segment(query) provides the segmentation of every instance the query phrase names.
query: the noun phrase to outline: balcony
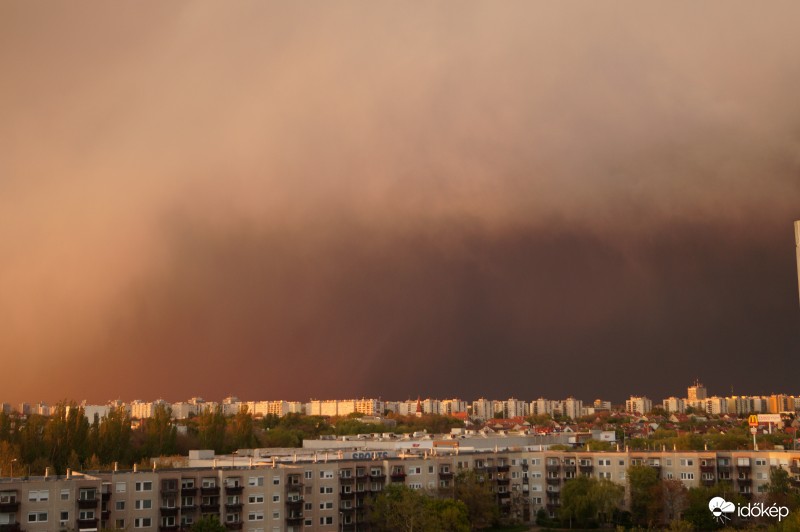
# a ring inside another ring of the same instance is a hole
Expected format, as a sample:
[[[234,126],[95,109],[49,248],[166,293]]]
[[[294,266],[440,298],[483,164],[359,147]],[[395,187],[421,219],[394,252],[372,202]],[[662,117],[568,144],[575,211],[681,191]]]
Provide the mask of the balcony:
[[[235,522],[226,522],[224,527],[228,530],[241,530],[243,527],[243,523],[242,521],[239,521]]]
[[[590,475],[592,474],[594,469],[593,465],[589,464],[585,465],[580,465],[579,467],[580,473],[586,475]]]
[[[562,470],[566,473],[570,473],[575,474],[577,469],[575,465],[574,464],[570,465],[564,465]]]
[[[359,479],[364,479],[368,478],[368,474],[366,470],[364,469],[357,469],[356,472],[356,478]]]
[[[21,532],[20,525],[19,523],[11,523],[9,524],[1,524],[0,527],[0,532]]]
[[[108,502],[111,498],[111,492],[109,491],[104,491],[102,494],[102,501],[104,502]]]
[[[303,497],[299,497],[295,498],[286,500],[286,506],[291,510],[298,510],[302,508],[304,501]]]
[[[77,527],[79,530],[92,529],[98,529],[98,521],[97,517],[92,519],[76,519]]]
[[[442,480],[449,480],[453,478],[455,474],[451,471],[444,471],[440,470],[439,473],[439,478]]]
[[[192,486],[190,487],[181,487],[180,492],[182,497],[183,496],[192,496],[196,494],[198,489],[197,486]]]
[[[370,473],[369,478],[374,481],[383,481],[387,478],[385,472],[381,471],[375,471]]]
[[[170,495],[176,495],[178,492],[178,487],[177,482],[166,482],[162,483],[160,493],[165,496]]]
[[[406,477],[406,474],[403,469],[395,469],[391,471],[390,477],[392,482],[404,482]]]
[[[508,478],[502,477],[504,478],[498,478],[496,481],[498,486],[508,486],[510,483],[510,479]]]
[[[794,462],[789,468],[791,473],[796,474],[800,474],[800,465],[796,462]]]
[[[354,483],[355,479],[352,475],[348,476],[340,476],[339,479],[340,484],[350,484]]]
[[[545,466],[545,468],[546,472],[550,473],[551,472],[560,472],[562,466],[554,464],[549,464]]]
[[[210,486],[206,487],[200,487],[201,495],[206,496],[212,496],[219,495],[220,493],[220,487],[218,486]]]
[[[203,513],[219,513],[220,509],[218,504],[201,504],[200,506],[202,514]]]
[[[99,501],[96,497],[89,499],[90,498],[78,499],[77,504],[79,509],[93,509],[97,507]]]
[[[510,469],[510,466],[508,465],[498,465],[497,468],[497,472],[500,473],[508,473]]]
[[[710,479],[704,478],[700,481],[704,487],[713,487],[716,483],[715,479]]]
[[[302,525],[303,521],[303,517],[302,513],[298,514],[293,514],[287,515],[286,520],[287,525],[291,526],[295,526]]]
[[[244,486],[240,485],[236,486],[231,485],[231,486],[226,485],[225,488],[225,494],[228,495],[239,495],[243,493]]]
[[[561,479],[559,478],[552,478],[548,477],[546,480],[546,484],[551,486],[560,485],[561,483]]]
[[[164,506],[160,507],[160,512],[161,516],[167,517],[168,516],[175,516],[178,514],[179,508],[175,506]]]
[[[242,502],[236,502],[230,503],[226,502],[225,504],[225,508],[226,512],[234,512],[241,511],[243,504]]]
[[[339,494],[340,500],[350,500],[354,499],[355,496],[355,492],[351,492],[347,493],[343,492]]]
[[[103,521],[107,521],[109,520],[111,515],[111,511],[109,510],[104,510],[102,511],[101,512],[101,520]]]
[[[159,531],[162,532],[168,532],[177,531],[179,527],[178,526],[177,524],[173,525],[160,525],[159,527]]]
[[[14,513],[19,511],[20,503],[19,501],[0,503],[0,513]]]

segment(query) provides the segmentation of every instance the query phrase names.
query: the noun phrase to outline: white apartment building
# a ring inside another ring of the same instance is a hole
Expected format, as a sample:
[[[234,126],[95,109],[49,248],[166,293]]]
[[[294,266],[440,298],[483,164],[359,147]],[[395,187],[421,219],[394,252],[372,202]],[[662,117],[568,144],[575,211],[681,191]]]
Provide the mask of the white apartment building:
[[[649,398],[642,396],[631,396],[627,401],[626,399],[625,408],[626,412],[638,414],[645,414],[652,411],[652,402]]]

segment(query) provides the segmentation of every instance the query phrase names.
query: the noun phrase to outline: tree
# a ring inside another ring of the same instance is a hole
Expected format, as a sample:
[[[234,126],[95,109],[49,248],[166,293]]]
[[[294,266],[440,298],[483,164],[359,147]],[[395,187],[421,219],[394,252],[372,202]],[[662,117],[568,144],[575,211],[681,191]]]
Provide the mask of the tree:
[[[255,435],[253,417],[248,411],[248,407],[246,404],[241,406],[240,410],[233,418],[231,424],[231,441],[233,449],[245,449],[252,448],[257,446],[257,439]]]
[[[564,523],[568,523],[570,528],[573,526],[585,527],[590,526],[590,520],[594,519],[598,513],[595,502],[591,496],[591,491],[596,480],[590,477],[581,476],[571,480],[563,486],[561,495],[562,505],[558,515]]]
[[[125,407],[119,406],[108,411],[99,424],[98,431],[98,446],[96,452],[101,463],[111,465],[114,461],[129,465],[132,459],[131,438],[131,419]]]
[[[217,453],[222,454],[225,449],[225,435],[227,422],[222,412],[221,407],[218,405],[214,408],[207,407],[198,418],[198,433],[201,445],[205,449],[212,449]]]
[[[460,501],[449,499],[437,499],[420,491],[414,490],[402,484],[393,484],[388,486],[376,497],[371,501],[369,516],[370,525],[373,530],[391,532],[468,532],[470,528],[466,505]]]
[[[58,474],[63,474],[68,466],[76,463],[81,464],[90,454],[88,447],[89,424],[84,414],[84,410],[73,402],[69,403],[63,401],[58,404],[45,424],[43,434],[44,443],[49,454],[48,458]],[[71,456],[74,451],[75,456]]]
[[[143,421],[142,428],[145,435],[145,440],[142,454],[147,457],[157,457],[165,455],[171,455],[175,453],[176,445],[177,430],[172,421],[172,408],[163,404],[157,404],[151,417]]]
[[[388,486],[372,501],[369,516],[369,521],[373,529],[380,531],[403,531],[412,532],[416,530],[423,530],[424,524],[425,502],[422,494],[404,485],[394,484]]]
[[[488,528],[498,519],[499,512],[495,497],[490,485],[485,479],[480,477],[475,471],[467,470],[461,470],[454,478],[454,493],[455,499],[464,503],[466,507],[469,521],[472,527],[477,529]]]
[[[655,516],[662,514],[662,508],[660,508],[658,495],[659,479],[658,471],[651,467],[640,465],[635,465],[628,468],[627,473],[631,502],[630,506],[632,519],[635,524],[643,526],[648,526],[652,524],[656,521]]]
[[[191,532],[226,532],[226,527],[221,523],[217,517],[209,516],[202,517],[193,524],[190,528]]]
[[[562,493],[562,505],[559,515],[562,521],[572,526],[588,527],[593,526],[598,522],[607,522],[614,511],[619,507],[624,495],[624,489],[610,480],[605,479],[599,480],[585,475],[574,479],[565,484]]]

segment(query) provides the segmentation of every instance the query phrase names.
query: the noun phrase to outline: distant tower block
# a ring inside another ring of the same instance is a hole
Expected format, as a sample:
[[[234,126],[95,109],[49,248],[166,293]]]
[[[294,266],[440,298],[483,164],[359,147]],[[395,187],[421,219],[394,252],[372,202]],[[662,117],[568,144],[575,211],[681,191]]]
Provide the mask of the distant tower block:
[[[798,289],[800,295],[800,220],[794,222],[795,237],[796,243],[796,255],[797,259],[798,279]]]

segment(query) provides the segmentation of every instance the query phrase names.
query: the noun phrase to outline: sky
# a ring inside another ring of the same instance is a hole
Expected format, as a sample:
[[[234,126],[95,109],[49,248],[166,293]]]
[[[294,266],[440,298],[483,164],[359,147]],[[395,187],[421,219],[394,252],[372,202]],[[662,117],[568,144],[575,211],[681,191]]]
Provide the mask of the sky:
[[[796,1],[756,5],[746,2],[556,2],[128,2],[9,2],[0,3],[0,383],[0,402],[28,401],[223,398],[300,400],[357,397],[564,398],[624,400],[628,395],[680,396],[697,377],[715,394],[800,393],[793,371],[800,351],[800,314],[792,223],[800,217],[800,36]]]

